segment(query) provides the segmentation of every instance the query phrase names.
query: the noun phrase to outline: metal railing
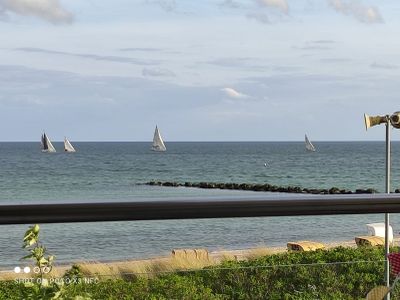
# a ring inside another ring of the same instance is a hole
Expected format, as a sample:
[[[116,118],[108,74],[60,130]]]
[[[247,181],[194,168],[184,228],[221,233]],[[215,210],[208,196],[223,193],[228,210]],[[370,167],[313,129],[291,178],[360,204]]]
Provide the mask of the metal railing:
[[[0,225],[11,224],[83,222],[114,221],[156,220],[169,219],[225,218],[242,217],[295,216],[304,215],[366,214],[377,213],[400,213],[400,194],[348,195],[287,195],[277,194],[276,198],[259,196],[245,196],[238,198],[223,198],[164,200],[143,200],[128,202],[65,203],[45,204],[16,204],[0,205]]]

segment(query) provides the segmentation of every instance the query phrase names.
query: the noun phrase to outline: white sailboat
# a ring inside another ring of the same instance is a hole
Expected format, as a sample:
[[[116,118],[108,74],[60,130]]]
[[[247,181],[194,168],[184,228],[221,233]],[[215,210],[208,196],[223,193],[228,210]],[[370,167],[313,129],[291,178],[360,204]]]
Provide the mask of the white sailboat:
[[[67,152],[76,152],[75,148],[72,145],[69,140],[65,137],[64,140],[64,151]]]
[[[47,152],[51,153],[52,152],[56,152],[56,150],[52,144],[50,140],[46,134],[45,132],[44,132],[41,137],[42,148],[42,152]]]
[[[308,138],[306,134],[305,136],[305,146],[308,151],[312,151],[313,152],[317,150],[315,148]]]
[[[153,139],[153,143],[151,149],[151,150],[155,151],[162,152],[166,151],[166,147],[163,141],[157,126],[156,126]]]

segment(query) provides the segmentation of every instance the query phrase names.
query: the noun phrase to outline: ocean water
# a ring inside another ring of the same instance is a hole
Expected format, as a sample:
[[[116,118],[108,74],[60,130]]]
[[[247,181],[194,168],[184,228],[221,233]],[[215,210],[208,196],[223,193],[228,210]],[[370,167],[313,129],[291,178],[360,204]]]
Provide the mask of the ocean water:
[[[318,152],[310,153],[305,151],[303,142],[173,142],[167,143],[168,152],[158,153],[150,151],[150,144],[146,142],[97,143],[87,142],[74,143],[78,153],[41,153],[39,143],[20,142],[14,143],[0,143],[0,204],[13,203],[48,203],[144,200],[158,198],[201,197],[235,197],[243,195],[260,195],[260,192],[252,192],[161,187],[142,185],[149,180],[172,181],[194,181],[265,183],[285,186],[290,185],[312,188],[329,188],[334,186],[354,190],[358,188],[374,188],[383,193],[385,176],[385,142],[314,142]],[[174,248],[237,249],[262,245],[271,246],[284,246],[289,240],[311,239],[325,242],[354,239],[354,236],[366,234],[366,223],[383,222],[383,215],[349,215],[345,216],[324,216],[183,220],[50,224],[42,224],[42,240],[60,263],[87,260],[113,260],[149,257],[168,254]],[[25,254],[21,247],[23,235],[28,225],[0,225],[0,267],[7,268],[21,263],[18,259]],[[392,142],[392,189],[400,188],[400,142]],[[391,214],[391,222],[396,236],[400,228],[400,217],[396,214]],[[55,148],[62,150],[62,144],[55,142]],[[263,193],[267,196],[277,197],[277,194]]]

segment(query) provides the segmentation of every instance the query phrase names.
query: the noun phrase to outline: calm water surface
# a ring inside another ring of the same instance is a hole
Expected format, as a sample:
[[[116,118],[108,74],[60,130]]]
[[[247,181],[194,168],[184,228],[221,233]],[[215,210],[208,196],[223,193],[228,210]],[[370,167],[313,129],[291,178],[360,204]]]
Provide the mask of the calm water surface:
[[[235,197],[245,195],[261,195],[254,192],[157,187],[141,185],[149,180],[172,181],[200,181],[266,183],[281,185],[293,185],[311,188],[329,188],[333,186],[350,189],[371,187],[384,192],[385,148],[384,142],[316,142],[317,152],[309,153],[305,151],[303,142],[183,142],[167,143],[168,152],[162,153],[150,152],[150,143],[74,143],[78,153],[62,153],[62,143],[53,143],[61,151],[53,154],[41,153],[39,143],[16,143],[0,143],[0,204],[37,202],[42,203],[114,201],[144,200],[158,198],[197,197]],[[58,262],[69,262],[79,260],[107,260],[149,257],[168,253],[175,248],[205,247],[211,250],[222,249],[236,249],[260,245],[283,246],[288,240],[311,239],[322,241],[351,240],[355,235],[366,234],[366,223],[383,221],[383,215],[371,215],[355,216],[343,216],[251,218],[233,219],[121,222],[96,223],[46,224],[42,226],[42,237],[49,250],[55,254]],[[5,267],[15,266],[24,253],[21,247],[21,239],[28,225],[0,226],[0,266]],[[400,143],[394,142],[392,146],[392,188],[400,188]],[[396,236],[400,228],[400,218],[393,214],[390,219]]]

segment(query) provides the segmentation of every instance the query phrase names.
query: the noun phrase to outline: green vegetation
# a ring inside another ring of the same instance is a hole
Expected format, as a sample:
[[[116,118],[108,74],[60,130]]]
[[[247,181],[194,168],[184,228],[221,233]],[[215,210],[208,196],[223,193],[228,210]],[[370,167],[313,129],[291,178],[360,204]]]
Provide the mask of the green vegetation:
[[[373,248],[367,247],[358,249],[338,247],[330,250],[320,250],[312,252],[285,253],[270,255],[247,261],[238,262],[234,261],[226,261],[219,265],[205,268],[201,270],[169,273],[152,278],[146,278],[138,276],[126,276],[130,280],[102,278],[99,273],[100,280],[90,283],[84,281],[84,276],[76,266],[65,276],[75,279],[64,285],[57,299],[235,299],[364,299],[369,290],[378,285],[382,285],[384,267],[383,258],[384,248]],[[15,281],[2,281],[0,285],[0,299],[26,299],[28,287]],[[400,299],[400,289],[396,289],[392,294],[394,299]],[[391,252],[399,252],[397,248]]]

